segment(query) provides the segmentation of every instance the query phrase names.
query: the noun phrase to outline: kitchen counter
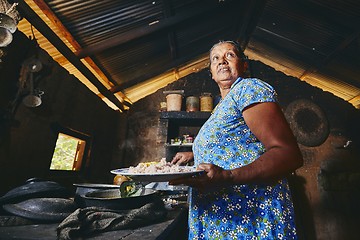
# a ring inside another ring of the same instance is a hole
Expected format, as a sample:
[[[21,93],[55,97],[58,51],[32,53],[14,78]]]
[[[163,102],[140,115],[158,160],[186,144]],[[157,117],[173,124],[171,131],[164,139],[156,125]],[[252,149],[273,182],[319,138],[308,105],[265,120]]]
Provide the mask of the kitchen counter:
[[[186,206],[178,206],[173,209],[168,211],[167,217],[161,222],[134,229],[111,231],[100,233],[87,238],[92,240],[101,239],[113,240],[118,239],[130,240],[131,239],[138,240],[169,239],[173,238],[178,240],[187,239],[187,216],[188,214]],[[32,225],[14,226],[0,227],[0,239],[11,239],[34,240],[52,240],[57,238],[56,229],[59,223],[54,224],[40,224]]]

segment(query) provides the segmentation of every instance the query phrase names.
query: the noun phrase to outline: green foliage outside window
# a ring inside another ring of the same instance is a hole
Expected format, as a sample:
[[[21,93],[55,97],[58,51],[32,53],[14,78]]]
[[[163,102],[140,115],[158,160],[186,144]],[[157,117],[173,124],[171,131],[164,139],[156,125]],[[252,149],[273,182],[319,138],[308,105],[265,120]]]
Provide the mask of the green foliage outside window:
[[[60,133],[59,134],[59,135],[51,163],[50,169],[53,170],[73,170],[73,167],[78,145],[79,139],[74,138],[70,136]]]

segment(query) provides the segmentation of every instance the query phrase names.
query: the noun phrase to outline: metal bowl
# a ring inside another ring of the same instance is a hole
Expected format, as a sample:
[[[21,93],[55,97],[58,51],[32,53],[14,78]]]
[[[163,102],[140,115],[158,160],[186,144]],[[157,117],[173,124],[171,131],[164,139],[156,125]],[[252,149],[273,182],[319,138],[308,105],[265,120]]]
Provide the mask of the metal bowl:
[[[119,185],[105,184],[84,183],[83,183],[75,183],[74,186],[76,186],[76,190],[75,194],[81,196],[83,196],[87,193],[95,191],[110,189],[119,189],[120,187]]]
[[[84,183],[74,183],[76,184],[72,184],[76,187],[75,196],[75,202],[81,207],[86,207],[85,204],[83,197],[85,194],[96,191],[103,190],[114,189],[118,189],[121,187],[118,185],[104,184]]]
[[[122,210],[133,209],[138,208],[146,204],[154,201],[160,197],[158,191],[151,189],[141,188],[134,194],[128,197],[122,198],[121,195],[120,189],[103,190],[91,192],[86,194],[82,197],[84,200],[86,207],[100,207],[115,210]]]

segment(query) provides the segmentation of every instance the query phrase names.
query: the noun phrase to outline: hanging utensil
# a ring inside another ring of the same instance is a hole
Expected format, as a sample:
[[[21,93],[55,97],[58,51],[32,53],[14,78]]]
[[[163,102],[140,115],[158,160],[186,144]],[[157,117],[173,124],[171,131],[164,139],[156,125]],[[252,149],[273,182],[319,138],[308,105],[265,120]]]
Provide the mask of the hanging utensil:
[[[0,13],[0,27],[4,28],[8,30],[12,33],[14,33],[15,32],[17,28],[16,21],[10,16],[4,13]]]
[[[12,33],[14,33],[16,31],[17,27],[16,22],[13,18],[8,15],[4,13],[0,13],[0,47],[5,47],[9,45],[12,42],[13,38]]]
[[[27,65],[30,73],[29,74],[29,82],[30,94],[25,97],[24,96],[23,102],[25,106],[30,107],[36,107],[42,104],[41,96],[44,92],[38,90],[34,90],[34,86],[33,73],[38,72],[42,69],[42,64],[38,59],[34,58],[28,60]]]
[[[30,107],[36,107],[42,104],[41,96],[40,95],[36,95],[34,91],[33,76],[33,75],[31,72],[30,75],[29,79],[30,85],[30,94],[24,97],[23,102],[25,106]]]
[[[13,38],[12,34],[11,33],[8,29],[1,27],[0,28],[0,47],[5,47],[7,46],[12,42]]]

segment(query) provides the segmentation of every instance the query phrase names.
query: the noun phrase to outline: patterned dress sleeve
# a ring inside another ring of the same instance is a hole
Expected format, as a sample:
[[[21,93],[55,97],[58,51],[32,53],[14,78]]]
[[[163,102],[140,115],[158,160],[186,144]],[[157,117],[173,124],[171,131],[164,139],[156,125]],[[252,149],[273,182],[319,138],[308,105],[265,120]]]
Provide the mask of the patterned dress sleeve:
[[[277,94],[273,87],[267,83],[261,80],[254,78],[247,78],[249,79],[244,79],[239,82],[234,88],[234,93],[233,97],[238,106],[239,110],[243,111],[246,107],[256,103],[267,102],[277,102]]]

